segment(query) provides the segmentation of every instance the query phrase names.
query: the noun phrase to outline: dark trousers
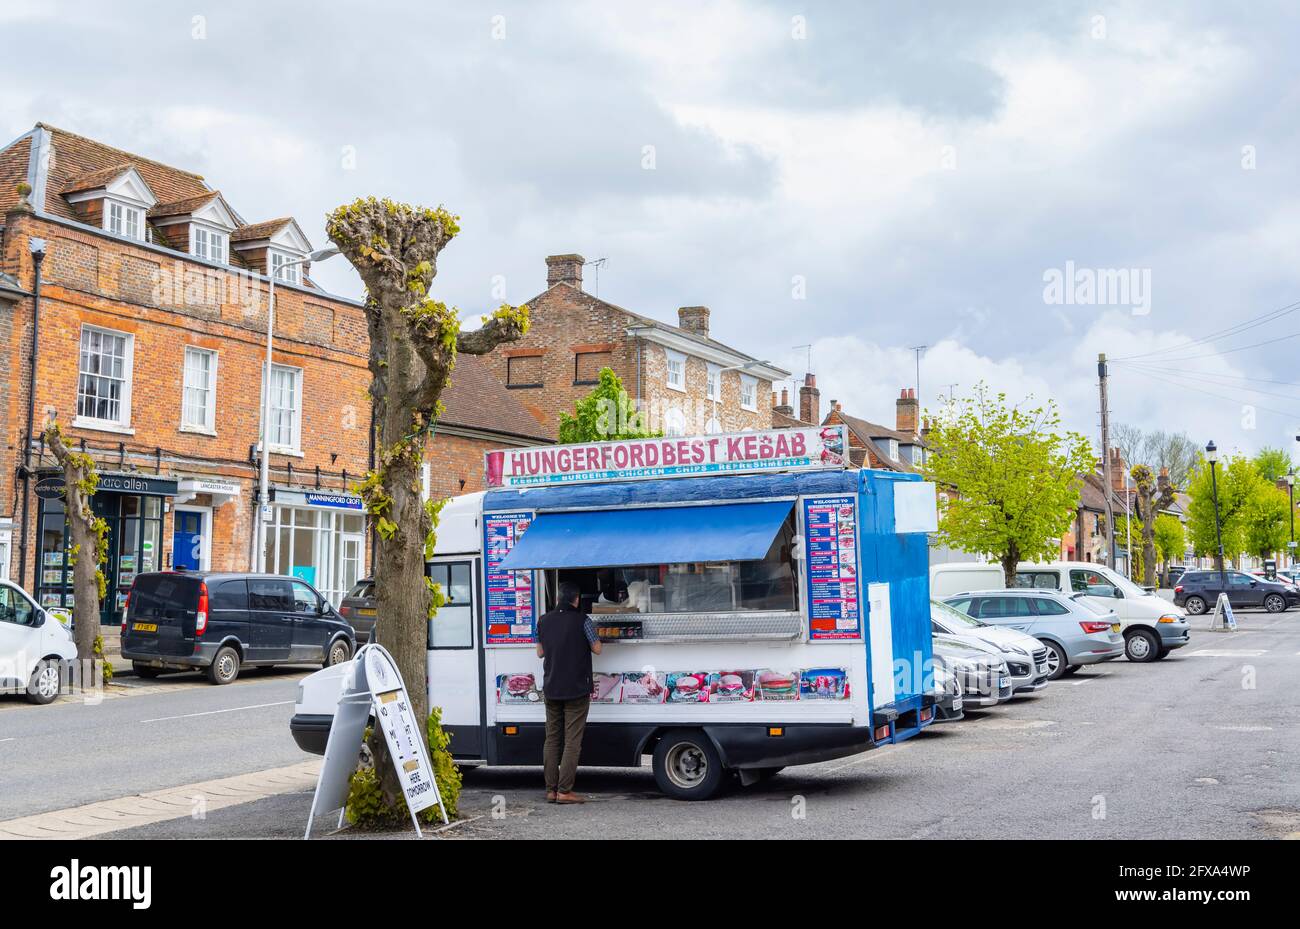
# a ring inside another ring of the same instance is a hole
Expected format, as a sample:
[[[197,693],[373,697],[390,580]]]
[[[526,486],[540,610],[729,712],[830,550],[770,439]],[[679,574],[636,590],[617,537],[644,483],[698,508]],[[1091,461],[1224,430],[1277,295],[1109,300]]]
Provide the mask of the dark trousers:
[[[573,790],[590,703],[590,697],[585,697],[569,700],[546,700],[546,736],[544,746],[544,776],[547,790],[567,793]]]

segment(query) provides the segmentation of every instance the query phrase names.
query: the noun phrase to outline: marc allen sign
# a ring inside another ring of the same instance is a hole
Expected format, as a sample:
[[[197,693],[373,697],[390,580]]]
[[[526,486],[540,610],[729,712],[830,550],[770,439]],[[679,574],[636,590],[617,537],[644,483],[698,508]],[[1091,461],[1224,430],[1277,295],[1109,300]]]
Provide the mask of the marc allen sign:
[[[129,473],[100,473],[98,477],[98,492],[114,492],[121,493],[166,496],[174,496],[178,492],[178,480],[152,477]],[[49,500],[62,495],[64,483],[62,475],[57,472],[42,472],[37,487],[37,495]]]

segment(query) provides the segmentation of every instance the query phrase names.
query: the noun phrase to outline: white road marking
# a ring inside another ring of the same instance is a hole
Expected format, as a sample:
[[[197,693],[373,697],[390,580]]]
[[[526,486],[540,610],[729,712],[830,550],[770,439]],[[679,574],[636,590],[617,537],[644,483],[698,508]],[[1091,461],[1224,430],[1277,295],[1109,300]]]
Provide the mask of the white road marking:
[[[1244,732],[1262,732],[1273,731],[1273,727],[1260,725],[1256,726],[1248,725],[1238,725],[1236,726],[1228,725],[1222,726],[1214,726],[1213,728],[1221,731]]]
[[[837,771],[847,767],[871,760],[889,756],[911,746],[910,741],[904,743],[887,746],[888,750],[867,751],[846,762],[827,768],[828,772]]]
[[[1193,656],[1210,657],[1258,657],[1267,653],[1267,650],[1239,649],[1202,649],[1189,653]]]
[[[253,705],[173,716],[141,720],[140,723],[148,723],[206,716],[253,709],[287,705],[292,705],[295,701],[281,701],[279,702]]]
[[[16,739],[16,737],[10,737],[6,738],[0,739],[0,743],[17,740]]]

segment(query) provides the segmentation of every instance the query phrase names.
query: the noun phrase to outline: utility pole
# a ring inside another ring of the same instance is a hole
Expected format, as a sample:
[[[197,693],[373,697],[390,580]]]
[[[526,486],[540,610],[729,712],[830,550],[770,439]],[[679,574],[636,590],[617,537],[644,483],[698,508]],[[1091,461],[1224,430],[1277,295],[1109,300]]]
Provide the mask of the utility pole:
[[[1102,463],[1103,477],[1103,495],[1106,503],[1107,523],[1106,527],[1107,565],[1114,571],[1116,560],[1113,499],[1110,465],[1108,389],[1107,385],[1108,377],[1107,363],[1105,353],[1099,353],[1098,358]]]

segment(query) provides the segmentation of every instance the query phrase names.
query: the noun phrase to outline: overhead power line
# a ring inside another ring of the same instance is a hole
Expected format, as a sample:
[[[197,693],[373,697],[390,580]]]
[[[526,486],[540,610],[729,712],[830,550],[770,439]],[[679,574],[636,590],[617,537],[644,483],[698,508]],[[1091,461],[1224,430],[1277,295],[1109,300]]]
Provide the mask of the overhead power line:
[[[1112,358],[1111,362],[1124,361],[1163,355],[1235,335],[1253,328],[1275,321],[1300,309],[1300,300],[1251,319],[1185,342],[1146,352]],[[1159,360],[1171,360],[1166,357]]]

